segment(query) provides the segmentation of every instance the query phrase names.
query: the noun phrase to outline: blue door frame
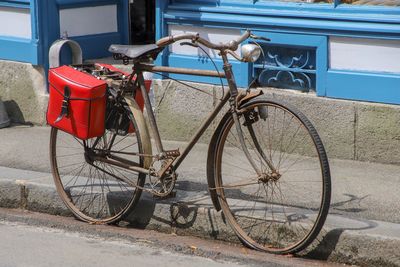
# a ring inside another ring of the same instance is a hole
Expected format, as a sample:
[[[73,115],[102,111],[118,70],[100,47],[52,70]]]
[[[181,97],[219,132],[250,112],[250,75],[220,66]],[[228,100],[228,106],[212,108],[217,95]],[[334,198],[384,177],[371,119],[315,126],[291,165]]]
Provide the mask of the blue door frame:
[[[122,0],[9,0],[5,1],[0,1],[0,6],[26,9],[30,10],[32,37],[28,39],[0,36],[0,58],[3,59],[30,63],[34,65],[41,65],[48,68],[48,54],[49,48],[54,41],[60,38],[60,9],[108,5],[117,5],[118,28],[118,32],[83,36],[72,37],[71,39],[76,40],[81,46],[83,50],[83,57],[88,59],[109,56],[108,49],[109,45],[113,43],[127,44],[129,40],[128,30],[129,26],[128,7],[128,1]]]

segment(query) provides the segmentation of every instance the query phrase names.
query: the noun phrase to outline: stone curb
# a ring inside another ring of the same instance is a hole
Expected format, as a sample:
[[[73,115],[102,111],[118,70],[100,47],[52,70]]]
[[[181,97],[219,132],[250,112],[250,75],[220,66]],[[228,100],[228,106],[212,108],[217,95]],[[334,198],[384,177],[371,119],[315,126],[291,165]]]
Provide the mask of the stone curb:
[[[301,253],[302,256],[339,263],[354,264],[364,266],[400,266],[400,239],[398,235],[400,231],[400,225],[385,222],[373,221],[364,221],[365,227],[351,228],[351,222],[348,223],[349,227],[345,227],[333,229],[324,229],[316,241],[306,251]],[[221,214],[207,204],[201,204],[203,199],[208,198],[206,191],[202,194],[178,190],[176,199],[157,200],[145,192],[134,213],[127,218],[128,222],[138,227],[182,235],[190,235],[205,238],[215,238],[229,241],[238,242],[230,228],[223,220]],[[7,208],[18,208],[56,215],[73,216],[59,198],[54,186],[21,180],[0,179],[0,206]],[[347,225],[345,220],[343,225]]]

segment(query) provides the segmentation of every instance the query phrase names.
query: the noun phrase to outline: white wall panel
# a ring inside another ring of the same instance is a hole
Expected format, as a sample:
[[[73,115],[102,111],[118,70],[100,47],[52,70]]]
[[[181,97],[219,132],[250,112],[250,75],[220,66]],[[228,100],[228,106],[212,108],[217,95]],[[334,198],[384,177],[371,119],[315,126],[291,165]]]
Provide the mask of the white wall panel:
[[[60,10],[60,33],[68,32],[68,36],[80,36],[105,33],[116,32],[118,31],[117,10],[117,5],[107,5],[105,6],[86,7],[80,8],[76,8],[64,9]]]
[[[329,42],[330,50],[329,48],[330,68],[337,69],[363,71],[383,72],[400,73],[400,41],[396,40],[382,40],[358,38],[331,37]]]
[[[0,7],[0,36],[7,36],[32,39],[31,26],[31,18],[29,9],[13,8],[4,7]]]
[[[169,25],[169,35],[186,34],[190,33],[192,34],[199,33],[201,37],[206,39],[214,43],[227,42],[238,38],[241,34],[241,30],[231,29],[222,29],[202,27],[187,26],[177,25]],[[172,53],[184,55],[189,55],[204,56],[204,54],[199,48],[195,48],[190,46],[181,46],[179,43],[175,43],[170,46],[170,50]],[[211,57],[218,57],[217,52],[213,50],[204,48],[209,53]]]

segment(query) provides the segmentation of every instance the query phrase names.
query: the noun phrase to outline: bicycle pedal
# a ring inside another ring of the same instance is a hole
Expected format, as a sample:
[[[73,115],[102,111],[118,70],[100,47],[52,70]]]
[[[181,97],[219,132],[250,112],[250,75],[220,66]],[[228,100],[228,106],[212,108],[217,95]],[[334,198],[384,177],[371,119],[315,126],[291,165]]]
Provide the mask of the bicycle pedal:
[[[179,149],[176,149],[172,150],[168,150],[164,151],[166,157],[172,157],[176,158],[176,157],[180,156],[180,153]]]
[[[153,198],[155,198],[159,200],[163,200],[168,199],[175,198],[177,193],[175,192],[177,191],[171,191],[168,195],[164,196],[161,196],[153,195]]]

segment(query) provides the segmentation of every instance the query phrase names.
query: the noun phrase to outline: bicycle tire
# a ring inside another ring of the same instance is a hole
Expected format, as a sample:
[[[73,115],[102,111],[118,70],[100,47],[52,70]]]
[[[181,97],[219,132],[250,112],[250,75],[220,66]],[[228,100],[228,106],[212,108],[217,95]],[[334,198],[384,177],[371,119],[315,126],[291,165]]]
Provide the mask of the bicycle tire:
[[[107,224],[116,223],[121,220],[132,211],[138,202],[142,192],[140,188],[132,186],[127,183],[117,179],[117,177],[125,176],[125,178],[132,180],[132,183],[140,186],[144,185],[146,175],[142,173],[133,172],[102,162],[88,160],[87,152],[85,152],[84,143],[90,144],[94,144],[96,138],[89,139],[84,141],[80,140],[69,134],[61,131],[54,127],[51,129],[50,148],[51,168],[56,188],[60,197],[64,203],[77,218],[83,221],[96,224]],[[137,124],[136,119],[129,107],[125,107],[124,111],[129,119],[128,123],[136,130],[132,133],[124,135],[118,135],[115,130],[106,129],[104,135],[100,137],[100,140],[94,150],[99,151],[106,151],[105,147],[112,137],[115,137],[114,144],[108,148],[110,151],[127,152],[134,152],[143,153],[143,145],[140,131],[141,127]],[[142,156],[125,155],[124,153],[123,158],[137,162],[138,166],[143,166],[144,160]],[[125,131],[128,126],[121,126]],[[114,154],[120,156],[119,152]],[[105,118],[110,120],[115,118]],[[104,152],[112,154],[112,152]]]
[[[286,254],[299,252],[308,246],[317,236],[322,228],[328,214],[331,194],[331,184],[329,164],[323,144],[316,130],[306,116],[293,107],[280,101],[268,99],[263,95],[246,102],[240,109],[240,120],[246,144],[249,148],[249,153],[256,158],[255,163],[266,173],[271,170],[266,163],[265,158],[274,164],[279,176],[260,179],[245,156],[239,141],[233,137],[237,134],[232,113],[228,112],[222,119],[215,133],[216,137],[213,150],[208,161],[208,173],[214,176],[215,187],[209,190],[215,192],[224,217],[242,243],[249,247],[262,251],[277,254]],[[285,137],[291,137],[290,141],[284,142]],[[287,149],[292,145],[296,144],[297,148]],[[297,172],[291,168],[298,164]],[[253,130],[260,125],[261,129]]]

